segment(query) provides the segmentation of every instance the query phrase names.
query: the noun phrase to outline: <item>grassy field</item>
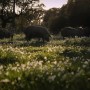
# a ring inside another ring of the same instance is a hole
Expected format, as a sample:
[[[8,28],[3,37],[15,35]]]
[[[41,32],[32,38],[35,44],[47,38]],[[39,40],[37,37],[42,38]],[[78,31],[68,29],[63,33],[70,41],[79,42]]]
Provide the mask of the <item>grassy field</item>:
[[[82,37],[84,38],[74,38],[62,40],[52,40],[49,42],[45,44],[40,43],[32,41],[33,42],[28,42],[28,43],[18,36],[16,36],[14,42],[12,43],[6,40],[0,40],[0,90],[90,90],[90,38]]]

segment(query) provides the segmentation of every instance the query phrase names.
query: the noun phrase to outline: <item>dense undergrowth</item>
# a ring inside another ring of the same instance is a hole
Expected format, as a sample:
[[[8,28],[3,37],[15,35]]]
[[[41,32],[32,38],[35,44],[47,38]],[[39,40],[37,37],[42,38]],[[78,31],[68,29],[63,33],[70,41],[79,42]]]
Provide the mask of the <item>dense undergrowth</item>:
[[[46,44],[38,43],[28,43],[23,41],[19,41],[16,43],[14,42],[10,44],[11,43],[0,44],[0,90],[90,90],[90,38],[86,38],[85,37],[81,38],[74,38],[62,40],[53,40]]]

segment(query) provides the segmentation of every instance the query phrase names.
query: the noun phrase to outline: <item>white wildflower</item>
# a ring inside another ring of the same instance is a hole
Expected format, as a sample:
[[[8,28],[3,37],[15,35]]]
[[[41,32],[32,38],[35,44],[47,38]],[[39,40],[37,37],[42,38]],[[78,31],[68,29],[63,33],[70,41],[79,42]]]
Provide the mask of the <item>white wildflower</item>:
[[[73,61],[76,61],[77,59],[77,57],[73,57]]]
[[[74,75],[74,72],[71,72],[72,75]]]
[[[4,82],[7,83],[11,81],[8,79],[4,79],[0,81],[0,82]]]
[[[58,77],[62,74],[58,73]]]
[[[8,76],[9,74],[9,72],[4,73]]]
[[[86,61],[83,63],[87,65],[88,63],[88,61]]]
[[[85,65],[81,66],[84,68],[87,66]]]
[[[65,70],[64,67],[61,67],[60,70],[63,71]]]
[[[47,57],[45,55],[44,59],[47,60]]]
[[[52,49],[50,48],[48,48],[48,52],[52,52]]]
[[[90,52],[90,49],[88,49],[88,52]]]
[[[18,77],[18,80],[21,80],[21,77]]]
[[[17,67],[12,67],[12,70],[16,71],[17,69]]]
[[[90,59],[87,59],[88,62],[90,62]]]
[[[57,63],[57,61],[55,61],[52,63],[56,65]]]
[[[3,65],[0,65],[0,70],[3,69]]]
[[[57,75],[52,75],[54,76],[49,76],[48,78],[50,82],[55,80],[56,76]]]

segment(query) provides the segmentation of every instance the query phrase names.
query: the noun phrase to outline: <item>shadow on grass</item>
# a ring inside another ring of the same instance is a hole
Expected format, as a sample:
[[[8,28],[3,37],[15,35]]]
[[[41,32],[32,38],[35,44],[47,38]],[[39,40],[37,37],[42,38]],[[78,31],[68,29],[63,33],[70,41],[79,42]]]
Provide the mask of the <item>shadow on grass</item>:
[[[30,46],[37,47],[43,46],[47,44],[47,42],[43,42],[45,43],[41,42],[35,41],[37,42],[26,42],[19,45],[19,46],[24,47]]]
[[[47,42],[43,42],[35,41],[28,41],[30,42],[24,41],[11,41],[7,42],[0,42],[1,45],[11,45],[15,47],[19,46],[20,47],[25,47],[29,46],[38,47],[43,46],[47,44]]]
[[[13,64],[16,62],[17,62],[17,60],[4,58],[5,59],[0,59],[0,65],[4,65]]]

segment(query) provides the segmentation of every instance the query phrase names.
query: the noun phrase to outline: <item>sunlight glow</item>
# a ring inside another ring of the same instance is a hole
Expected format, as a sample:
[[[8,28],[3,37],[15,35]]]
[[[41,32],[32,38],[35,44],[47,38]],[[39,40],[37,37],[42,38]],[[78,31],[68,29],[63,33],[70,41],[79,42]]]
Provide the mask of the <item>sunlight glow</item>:
[[[59,8],[63,5],[66,4],[68,0],[41,0],[40,2],[45,4],[46,8],[45,6],[45,9],[49,9],[54,7]]]

